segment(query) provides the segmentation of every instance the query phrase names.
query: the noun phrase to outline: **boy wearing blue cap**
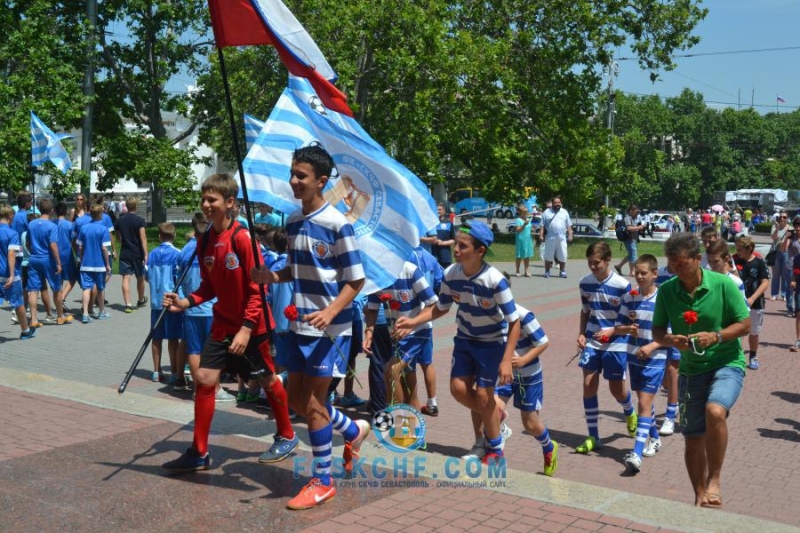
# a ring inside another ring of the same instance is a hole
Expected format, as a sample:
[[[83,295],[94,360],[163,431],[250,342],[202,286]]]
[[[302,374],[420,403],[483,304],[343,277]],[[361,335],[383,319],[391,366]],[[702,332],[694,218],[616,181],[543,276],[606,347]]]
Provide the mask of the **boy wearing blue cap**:
[[[484,463],[503,461],[502,440],[500,431],[501,409],[496,405],[494,391],[496,384],[505,385],[512,381],[512,358],[520,333],[520,319],[508,282],[502,273],[484,261],[484,257],[493,240],[493,234],[489,226],[480,221],[470,220],[459,227],[456,233],[454,254],[457,262],[445,270],[437,305],[422,310],[415,318],[401,317],[396,321],[397,336],[404,337],[420,325],[445,315],[454,302],[458,305],[457,326],[451,372],[451,393],[458,402],[481,415],[488,453],[483,458]]]

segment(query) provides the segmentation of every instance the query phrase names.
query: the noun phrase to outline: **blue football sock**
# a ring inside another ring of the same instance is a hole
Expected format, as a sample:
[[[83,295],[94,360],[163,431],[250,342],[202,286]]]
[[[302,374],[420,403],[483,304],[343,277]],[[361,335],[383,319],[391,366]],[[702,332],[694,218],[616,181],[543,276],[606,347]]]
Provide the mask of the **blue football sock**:
[[[503,457],[503,451],[501,448],[502,440],[502,436],[498,436],[496,439],[490,439],[488,436],[484,435],[485,440],[487,444],[489,453],[493,453]]]
[[[554,447],[553,443],[550,438],[549,432],[545,426],[544,432],[539,436],[534,436],[541,445],[545,455],[553,451]]]
[[[638,419],[633,452],[641,458],[650,429],[653,424],[653,419],[649,417],[639,417]]]
[[[332,427],[341,434],[345,440],[349,442],[357,438],[359,431],[359,427],[348,417],[332,406],[328,403],[326,405],[330,418]]]
[[[629,390],[626,399],[623,401],[619,401],[620,405],[624,406],[623,407],[624,413],[627,417],[634,413],[634,409],[632,401],[632,396]]]
[[[320,479],[325,486],[330,486],[331,482],[330,474],[332,458],[332,441],[333,435],[331,423],[322,428],[317,430],[309,430],[309,440],[312,448],[313,458],[313,463],[312,468],[314,477]]]
[[[678,408],[678,404],[676,403],[668,403],[665,415],[665,417],[674,421],[677,415]]]
[[[583,399],[585,415],[589,436],[594,437],[599,440],[598,420],[599,414],[599,405],[597,396],[588,397]]]
[[[655,407],[653,404],[651,407],[651,416],[652,422],[650,428],[649,434],[651,438],[655,439],[659,439],[659,433],[657,424],[655,422]]]

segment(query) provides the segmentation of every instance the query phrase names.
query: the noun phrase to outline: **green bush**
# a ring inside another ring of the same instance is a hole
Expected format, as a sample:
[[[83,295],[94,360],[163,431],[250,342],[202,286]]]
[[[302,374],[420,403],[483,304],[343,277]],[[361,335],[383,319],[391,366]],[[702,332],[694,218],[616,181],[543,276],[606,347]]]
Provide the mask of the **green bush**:
[[[755,225],[755,232],[758,233],[770,233],[772,228],[772,226],[771,222],[761,222]]]

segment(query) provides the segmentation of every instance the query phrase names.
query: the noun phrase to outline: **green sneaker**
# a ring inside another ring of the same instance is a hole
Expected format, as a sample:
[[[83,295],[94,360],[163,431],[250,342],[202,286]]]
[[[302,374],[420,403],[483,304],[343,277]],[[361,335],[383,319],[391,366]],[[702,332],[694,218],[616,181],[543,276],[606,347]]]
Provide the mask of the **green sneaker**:
[[[236,402],[239,403],[245,402],[246,398],[247,398],[248,394],[246,390],[241,390],[237,392],[236,398]]]
[[[553,450],[549,453],[544,455],[544,465],[543,472],[545,476],[552,477],[554,474],[558,466],[557,457],[559,446],[558,442],[552,441],[553,445]]]
[[[635,437],[638,423],[638,416],[636,410],[630,415],[625,417],[626,419],[627,431],[631,437]]]
[[[600,440],[590,436],[581,444],[576,448],[576,452],[580,454],[587,454],[593,451],[600,450],[602,447]]]

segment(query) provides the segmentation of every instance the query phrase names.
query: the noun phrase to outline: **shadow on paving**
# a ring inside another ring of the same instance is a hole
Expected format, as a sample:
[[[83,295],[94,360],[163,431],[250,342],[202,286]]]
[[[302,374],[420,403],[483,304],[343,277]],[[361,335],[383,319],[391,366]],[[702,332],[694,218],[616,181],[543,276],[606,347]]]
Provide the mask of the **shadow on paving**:
[[[800,403],[800,393],[791,392],[785,391],[774,391],[770,394],[788,402],[793,403]]]

